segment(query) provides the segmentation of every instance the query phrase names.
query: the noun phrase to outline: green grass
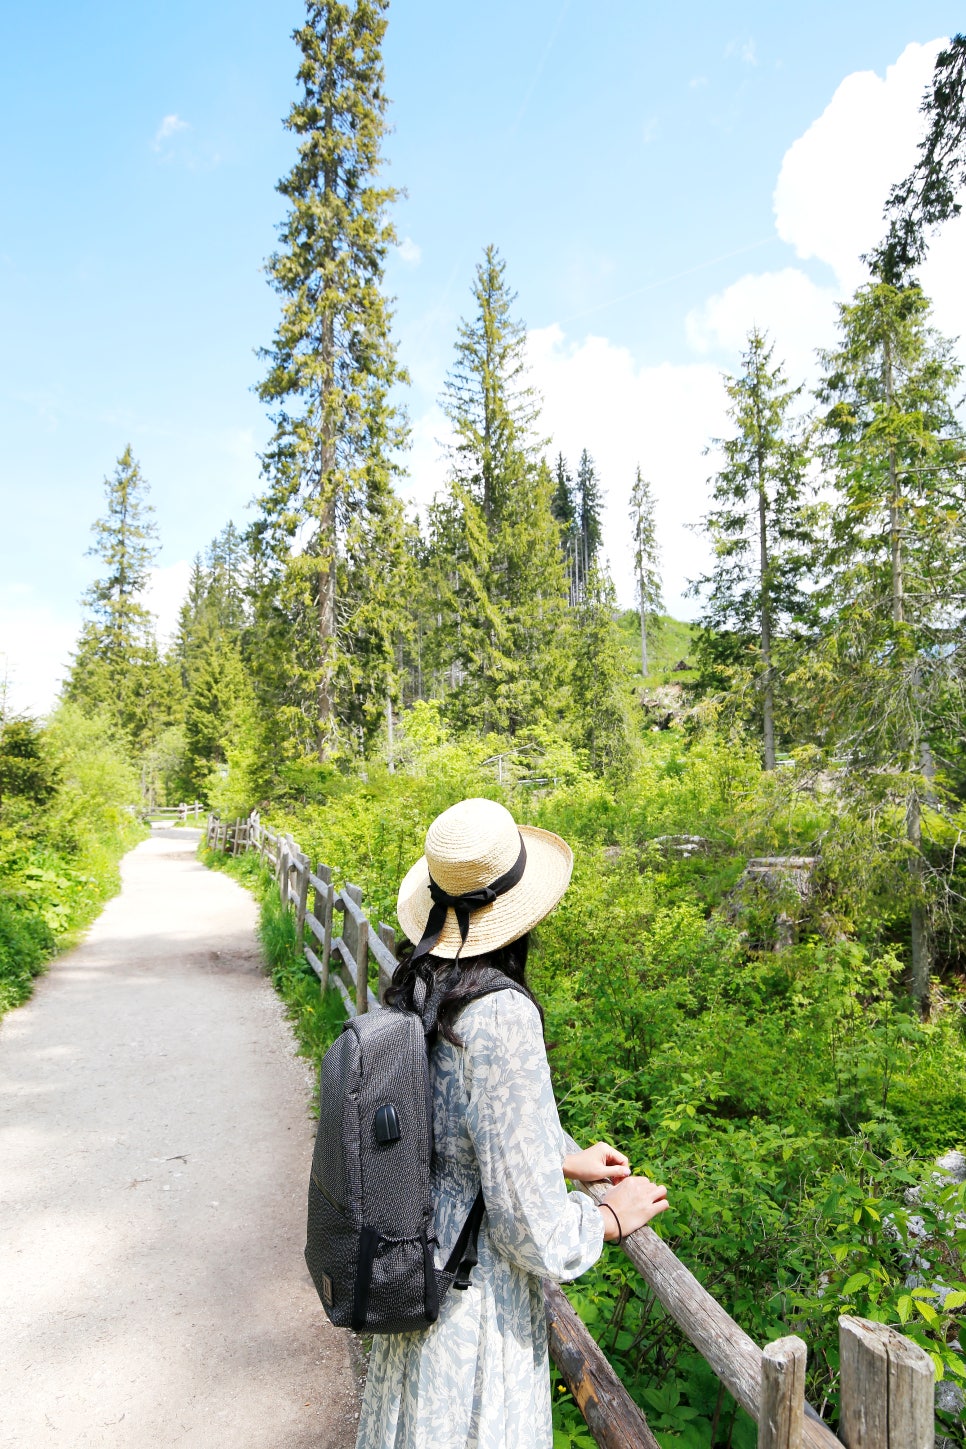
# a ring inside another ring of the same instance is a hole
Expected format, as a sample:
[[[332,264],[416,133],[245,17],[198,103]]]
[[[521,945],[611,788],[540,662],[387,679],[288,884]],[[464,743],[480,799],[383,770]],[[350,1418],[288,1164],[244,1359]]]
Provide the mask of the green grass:
[[[695,626],[689,622],[676,620],[668,616],[660,616],[654,634],[648,640],[649,670],[646,679],[641,672],[640,620],[637,610],[627,610],[619,616],[618,623],[630,683],[636,687],[654,687],[669,683],[690,683],[694,677],[693,670],[675,672],[674,666],[683,660],[693,664],[693,642]]]
[[[76,945],[107,903],[121,889],[120,859],[147,833],[133,821],[120,826],[105,840],[83,839],[79,849],[69,854],[43,841],[0,837],[0,876],[4,883],[0,895],[0,1016],[25,1002],[32,993],[34,981],[54,958]]]
[[[292,911],[282,906],[274,877],[254,853],[236,857],[201,846],[198,856],[207,867],[223,871],[251,891],[259,906],[259,936],[273,985],[283,1001],[297,1040],[300,1054],[312,1061],[317,1071],[323,1055],[342,1028],[346,1015],[338,990],[333,987],[322,994],[318,977],[297,949],[295,920]]]

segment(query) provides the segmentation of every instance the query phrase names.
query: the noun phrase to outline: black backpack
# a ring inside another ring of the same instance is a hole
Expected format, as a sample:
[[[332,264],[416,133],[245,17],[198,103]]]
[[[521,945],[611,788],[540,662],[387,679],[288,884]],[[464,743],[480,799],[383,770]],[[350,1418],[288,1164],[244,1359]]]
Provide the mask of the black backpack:
[[[306,1262],[326,1313],[334,1325],[368,1333],[413,1331],[436,1322],[442,1299],[451,1286],[466,1289],[476,1258],[477,1237],[486,1207],[480,1190],[444,1269],[435,1268],[430,1173],[433,1155],[431,1087],[427,1049],[445,984],[437,984],[430,995],[421,977],[415,984],[414,1009],[379,1008],[348,1021],[322,1060],[319,1119],[308,1192]],[[470,1000],[504,989],[526,990],[490,967]]]

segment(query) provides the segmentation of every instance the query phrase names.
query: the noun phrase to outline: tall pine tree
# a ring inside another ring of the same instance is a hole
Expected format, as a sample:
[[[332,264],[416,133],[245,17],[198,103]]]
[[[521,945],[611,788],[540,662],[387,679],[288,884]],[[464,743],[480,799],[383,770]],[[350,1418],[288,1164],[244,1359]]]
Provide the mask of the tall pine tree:
[[[396,236],[386,212],[396,192],[377,183],[387,104],[381,51],[388,0],[308,0],[306,22],[294,34],[302,57],[297,76],[303,91],[285,122],[299,139],[297,161],[277,188],[290,204],[279,248],[267,267],[283,307],[259,395],[273,408],[274,435],[263,461],[268,483],[255,531],[270,599],[262,602],[269,613],[280,602],[290,617],[288,685],[277,704],[302,723],[293,733],[311,736],[320,759],[330,755],[338,742],[340,702],[336,691],[347,653],[338,604],[340,561],[371,529],[350,530],[350,520],[366,514],[383,523],[389,517],[394,453],[404,439],[403,423],[389,394],[400,377],[382,285],[386,255]],[[355,700],[341,701],[343,717],[352,712]],[[358,570],[359,559],[348,557],[348,572]],[[383,568],[381,560],[369,558],[370,567]],[[387,598],[394,591],[379,577]]]
[[[644,477],[638,464],[630,500],[630,518],[632,539],[634,547],[634,579],[640,619],[642,675],[646,677],[649,671],[648,650],[648,633],[654,630],[663,607],[662,592],[655,514],[655,501],[651,484]]]
[[[429,566],[438,607],[426,648],[438,679],[448,681],[448,710],[460,725],[512,733],[554,711],[558,701],[563,664],[559,633],[566,590],[558,527],[552,510],[554,486],[537,438],[538,400],[526,377],[524,325],[513,316],[515,298],[505,279],[505,262],[491,245],[477,269],[473,287],[474,312],[460,324],[454,365],[447,379],[443,402],[454,431],[449,486],[430,511]]]
[[[113,477],[105,479],[106,513],[92,525],[95,541],[88,552],[102,562],[103,572],[86,593],[83,600],[91,616],[84,624],[64,691],[65,698],[90,710],[106,709],[136,751],[141,751],[178,711],[177,674],[160,659],[154,633],[154,619],[142,599],[157,552],[157,531],[147,485],[129,445],[118,459]]]
[[[593,569],[597,563],[602,536],[602,521],[603,497],[594,460],[585,448],[579,460],[574,493],[576,520],[576,592],[578,597],[582,597],[588,585]]]
[[[824,355],[825,375],[820,391],[827,459],[836,494],[827,541],[822,654],[826,684],[823,716],[828,740],[845,763],[842,784],[891,840],[890,847],[905,861],[910,915],[911,987],[924,1012],[927,1008],[933,952],[933,912],[942,895],[943,872],[934,868],[941,851],[928,826],[949,784],[948,761],[959,748],[966,701],[966,457],[954,409],[962,370],[952,359],[951,347],[929,327],[929,303],[918,287],[864,286],[841,311],[839,348]]]
[[[765,769],[774,769],[776,757],[776,713],[781,701],[783,640],[807,611],[806,572],[810,538],[805,498],[807,452],[793,430],[792,407],[802,388],[789,388],[765,336],[755,328],[749,333],[741,376],[725,379],[734,434],[716,441],[724,456],[724,465],[712,482],[715,506],[703,520],[714,550],[713,571],[691,586],[705,595],[696,652],[705,680],[729,693],[740,708],[749,691],[754,702],[751,712],[760,728]]]

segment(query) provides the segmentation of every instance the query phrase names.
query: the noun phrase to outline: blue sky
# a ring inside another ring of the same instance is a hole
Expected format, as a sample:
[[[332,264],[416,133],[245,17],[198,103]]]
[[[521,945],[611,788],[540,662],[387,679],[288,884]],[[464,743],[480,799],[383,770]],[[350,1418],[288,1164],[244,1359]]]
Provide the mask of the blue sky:
[[[906,170],[918,133],[916,109],[938,40],[962,21],[947,2],[666,7],[620,0],[603,8],[562,0],[453,5],[434,0],[395,0],[384,53],[394,130],[387,143],[388,178],[408,192],[395,211],[403,246],[388,268],[401,356],[413,375],[406,401],[413,424],[410,494],[425,501],[441,479],[437,398],[477,259],[489,241],[501,247],[530,332],[534,379],[546,397],[546,429],[570,456],[586,445],[598,459],[609,498],[608,547],[619,592],[629,595],[623,509],[636,460],[651,474],[661,503],[668,604],[683,613],[682,584],[700,561],[700,540],[686,528],[704,508],[705,444],[722,426],[720,381],[752,320],[771,329],[796,381],[808,372],[813,348],[833,338],[834,304],[862,279],[857,254],[875,238],[887,185]],[[274,186],[294,153],[281,121],[295,93],[293,31],[302,4],[204,0],[147,6],[55,3],[42,8],[7,6],[0,76],[3,218],[0,239],[0,643],[19,708],[46,708],[68,656],[94,563],[83,554],[102,501],[102,480],[129,441],[151,485],[163,546],[153,602],[168,625],[189,560],[230,517],[243,525],[258,484],[257,454],[268,428],[252,389],[263,368],[253,350],[270,342],[278,305],[261,270],[283,210]],[[957,222],[943,237],[932,264],[939,325],[966,332],[957,286],[965,242]]]

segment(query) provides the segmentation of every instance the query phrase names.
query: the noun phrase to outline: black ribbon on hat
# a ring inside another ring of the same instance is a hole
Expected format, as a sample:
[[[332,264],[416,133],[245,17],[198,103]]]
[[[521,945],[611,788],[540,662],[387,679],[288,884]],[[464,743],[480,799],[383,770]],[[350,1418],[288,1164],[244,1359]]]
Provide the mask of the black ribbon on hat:
[[[467,941],[471,912],[491,903],[518,884],[524,873],[527,858],[524,840],[520,834],[520,851],[513,866],[490,884],[456,895],[449,895],[430,875],[428,884],[433,903],[422,937],[415,947],[410,960],[411,965],[433,951],[444,928],[448,911],[452,909],[456,915],[461,941],[457,957]]]

